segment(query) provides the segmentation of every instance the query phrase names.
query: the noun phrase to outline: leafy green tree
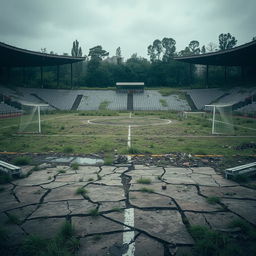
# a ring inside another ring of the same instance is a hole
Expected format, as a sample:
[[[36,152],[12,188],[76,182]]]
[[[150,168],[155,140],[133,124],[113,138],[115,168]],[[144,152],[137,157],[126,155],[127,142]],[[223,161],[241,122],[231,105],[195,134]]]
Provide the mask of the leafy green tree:
[[[160,60],[160,57],[163,49],[162,44],[162,43],[159,39],[155,39],[157,40],[154,40],[153,44],[153,48],[156,54],[157,61],[158,60]]]
[[[156,55],[154,50],[153,45],[149,45],[147,49],[148,50],[148,54],[150,58],[150,60],[152,63],[155,62],[156,58]]]
[[[206,53],[206,49],[204,44],[201,49],[201,54],[205,54]]]
[[[192,55],[200,54],[199,42],[195,40],[192,40],[189,44],[189,48]]]
[[[89,49],[89,55],[87,56],[90,56],[91,60],[100,61],[101,61],[110,54],[108,53],[110,52],[108,52],[104,50],[103,50],[102,46],[99,45]]]
[[[185,49],[180,51],[178,55],[181,56],[187,56],[191,55],[191,52],[189,47],[185,47]]]
[[[237,42],[236,38],[229,33],[225,34],[224,35],[223,33],[219,35],[219,49],[221,50],[225,50],[233,48],[237,43]]]
[[[162,60],[165,62],[169,62],[173,57],[176,50],[176,41],[172,38],[163,38],[162,41],[162,46],[164,49],[164,51]]]
[[[73,42],[73,46],[71,51],[71,55],[75,57],[82,57],[82,49],[83,48],[79,47],[79,43],[78,40],[76,40]]]

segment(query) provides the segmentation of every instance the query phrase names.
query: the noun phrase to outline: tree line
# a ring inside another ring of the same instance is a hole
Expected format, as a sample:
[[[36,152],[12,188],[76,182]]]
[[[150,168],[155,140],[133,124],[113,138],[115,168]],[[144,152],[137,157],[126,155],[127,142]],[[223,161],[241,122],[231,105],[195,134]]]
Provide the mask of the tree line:
[[[74,75],[73,84],[74,87],[97,87],[101,88],[106,87],[113,87],[116,82],[132,81],[145,82],[147,87],[176,87],[187,86],[192,83],[204,83],[204,76],[197,70],[195,66],[191,68],[188,64],[172,60],[177,56],[186,56],[202,54],[219,50],[223,50],[230,49],[236,46],[237,42],[236,38],[229,33],[223,33],[218,36],[219,41],[219,45],[212,43],[200,46],[199,41],[195,40],[190,41],[188,45],[182,50],[177,52],[175,39],[164,37],[162,40],[158,39],[154,40],[147,48],[149,59],[138,56],[136,52],[124,62],[120,47],[117,48],[114,56],[109,57],[109,52],[100,45],[90,48],[88,54],[84,55],[78,40],[74,40],[71,50],[71,55],[75,57],[85,57],[85,61],[80,63],[73,64]],[[36,87],[41,86],[40,81],[40,73],[38,68],[26,68],[26,74],[24,79],[24,69],[22,76],[22,83]],[[56,67],[44,67],[44,87],[52,88],[56,88]],[[70,88],[70,70],[69,65],[64,65],[60,67],[60,74],[61,80],[59,84],[60,88]],[[219,84],[223,83],[223,67],[211,67],[211,80],[213,84]],[[230,68],[230,73],[237,77],[240,71],[236,68]],[[20,76],[21,80],[21,70],[17,69],[13,76],[14,80]],[[191,79],[191,70],[194,76]],[[46,52],[45,48],[40,51]],[[68,53],[63,54],[68,56]]]

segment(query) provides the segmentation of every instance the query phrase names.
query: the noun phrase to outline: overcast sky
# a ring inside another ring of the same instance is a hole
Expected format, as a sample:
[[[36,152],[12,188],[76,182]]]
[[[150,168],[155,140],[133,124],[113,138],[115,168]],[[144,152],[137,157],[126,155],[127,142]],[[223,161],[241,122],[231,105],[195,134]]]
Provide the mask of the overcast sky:
[[[140,56],[147,57],[147,47],[156,39],[161,39],[165,37],[170,37],[176,40],[177,51],[184,49],[191,40],[198,40],[201,46],[210,42],[218,43],[218,34],[229,32],[236,37],[239,45],[251,41],[256,34],[256,0],[139,0],[0,0],[0,41],[8,44],[27,49],[38,51],[42,48],[62,54],[64,52],[70,53],[73,41],[77,39],[82,47],[83,54],[88,54],[89,48],[100,45],[113,56],[117,47],[121,47],[122,55],[126,58],[136,52]]]

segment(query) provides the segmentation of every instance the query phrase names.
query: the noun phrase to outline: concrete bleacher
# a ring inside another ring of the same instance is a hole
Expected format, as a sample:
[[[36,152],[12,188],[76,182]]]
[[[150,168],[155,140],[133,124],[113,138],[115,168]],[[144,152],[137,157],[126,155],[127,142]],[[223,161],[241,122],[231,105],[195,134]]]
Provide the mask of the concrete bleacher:
[[[22,112],[22,111],[16,108],[2,102],[1,104],[0,102],[0,116],[1,118],[5,117],[14,116],[20,115]]]
[[[211,104],[211,103],[215,101],[219,98],[227,93],[222,90],[217,88],[212,88],[214,89],[197,89],[185,90],[186,93],[190,96],[196,107],[199,110],[203,109],[205,105]]]
[[[134,110],[145,110],[143,111],[152,110],[170,110],[183,111],[187,111],[191,110],[190,106],[188,104],[186,100],[180,99],[178,95],[176,95],[162,96],[158,91],[154,90],[145,90],[143,94],[134,94],[133,102],[134,106]],[[167,106],[163,106],[161,100],[165,102]]]
[[[254,102],[252,103],[237,109],[236,111],[238,112],[245,113],[252,113],[256,115],[256,102]]]
[[[256,94],[256,88],[234,88],[230,90],[229,90],[227,95],[219,100],[218,103],[223,104],[229,104],[233,105],[239,102],[243,101],[249,97],[250,97],[255,94]]]

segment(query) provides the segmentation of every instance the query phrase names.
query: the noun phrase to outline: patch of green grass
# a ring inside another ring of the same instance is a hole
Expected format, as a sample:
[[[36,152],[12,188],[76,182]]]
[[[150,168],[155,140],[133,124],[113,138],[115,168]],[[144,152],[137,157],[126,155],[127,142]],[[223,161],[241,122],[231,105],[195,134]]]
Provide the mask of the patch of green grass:
[[[74,234],[74,228],[72,224],[70,222],[66,221],[62,224],[62,226],[61,227],[58,235],[65,239],[71,238]]]
[[[35,235],[29,235],[25,240],[22,246],[22,252],[27,256],[40,256],[42,252],[43,251],[44,251],[47,246],[47,240]]]
[[[74,170],[78,170],[79,168],[79,164],[75,162],[76,163],[72,163],[71,166],[71,168]]]
[[[5,173],[1,172],[0,173],[0,184],[4,184],[8,183],[12,181],[12,177],[9,175]]]
[[[206,200],[209,204],[216,204],[221,202],[220,198],[219,197],[211,196],[212,197],[207,197]]]
[[[230,228],[236,228],[236,227],[240,228],[242,234],[248,237],[248,239],[252,240],[256,240],[256,231],[255,227],[254,227],[244,220],[240,219],[235,219],[237,220],[233,220],[228,226]]]
[[[66,220],[61,227],[60,231],[56,234],[54,238],[50,239],[44,239],[40,237],[32,235],[28,236],[23,243],[22,248],[22,255],[31,256],[69,256],[76,255],[76,253],[79,248],[79,240],[74,237],[74,227]]]
[[[74,148],[70,146],[65,146],[63,149],[63,153],[68,153],[66,154],[73,153],[74,152]]]
[[[152,182],[150,178],[145,178],[141,177],[141,178],[137,180],[137,183],[142,184],[151,184]]]
[[[164,99],[160,99],[159,101],[163,107],[168,107],[167,101]]]
[[[137,148],[133,146],[129,148],[128,151],[129,154],[139,154],[140,152],[141,151]]]
[[[94,181],[94,178],[90,178],[89,177],[88,182],[90,182]]]
[[[80,195],[85,195],[89,192],[85,189],[86,188],[81,187],[77,188],[76,192],[75,193],[75,194]]]
[[[13,160],[14,165],[19,165],[17,166],[21,165],[19,166],[28,165],[31,163],[31,158],[27,156],[20,156],[18,157]]]
[[[7,223],[12,224],[16,224],[17,225],[21,224],[21,221],[18,216],[14,215],[16,214],[7,213],[7,217],[8,217]]]
[[[108,106],[111,102],[109,101],[105,101],[101,102],[99,106],[99,110],[106,110]]]
[[[88,213],[93,217],[97,217],[99,214],[98,208],[94,208],[88,211]]]
[[[224,254],[220,254],[220,252],[224,250],[227,245],[228,241],[229,241],[227,236],[218,232],[210,230],[206,227],[200,226],[191,226],[189,230],[191,234],[195,241],[194,249],[195,255],[201,256],[205,256],[226,255]]]
[[[114,161],[114,154],[112,153],[108,152],[104,154],[104,164],[107,165],[112,165]]]
[[[138,190],[144,193],[153,193],[154,191],[154,190],[150,188],[143,187]]]

